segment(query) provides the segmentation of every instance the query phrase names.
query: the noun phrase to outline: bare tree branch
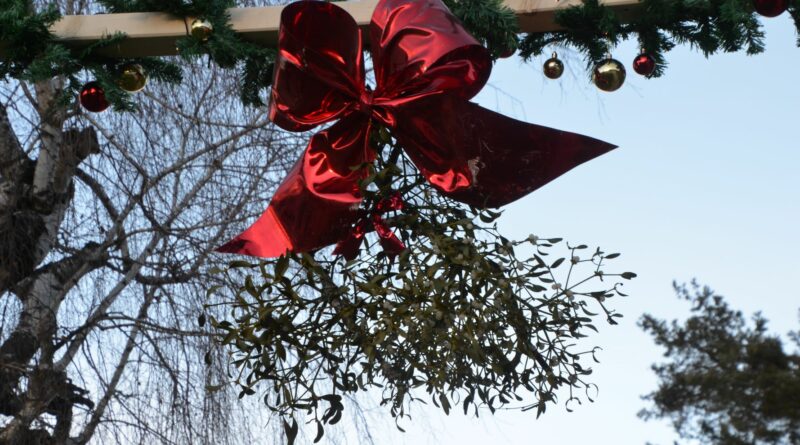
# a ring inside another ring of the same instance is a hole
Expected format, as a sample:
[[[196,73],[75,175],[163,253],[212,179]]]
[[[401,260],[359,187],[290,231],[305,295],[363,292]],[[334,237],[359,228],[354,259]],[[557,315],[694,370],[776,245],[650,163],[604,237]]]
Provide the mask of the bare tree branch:
[[[128,362],[136,344],[137,338],[141,329],[141,323],[145,322],[148,316],[147,312],[152,304],[156,294],[155,288],[149,288],[136,318],[136,324],[131,328],[128,339],[112,377],[106,388],[105,393],[99,401],[86,425],[76,440],[77,444],[85,444],[90,440],[94,433],[108,406],[125,371]]]
[[[271,128],[264,110],[245,109],[233,99],[236,80],[200,62],[185,71],[186,86],[179,88],[151,83],[145,93],[135,96],[140,112],[85,114],[78,108],[62,109],[53,106],[62,86],[61,78],[39,84],[11,83],[0,85],[0,300],[10,299],[0,318],[0,443],[36,440],[61,443],[211,443],[218,444],[251,443],[270,434],[261,427],[267,422],[259,410],[246,411],[257,403],[240,402],[232,390],[209,394],[204,386],[220,380],[227,371],[223,353],[213,347],[208,332],[197,326],[207,288],[217,280],[204,270],[214,248],[230,238],[263,210],[267,198],[303,146],[300,139]],[[97,10],[92,1],[62,0],[57,3],[63,12],[83,13]]]

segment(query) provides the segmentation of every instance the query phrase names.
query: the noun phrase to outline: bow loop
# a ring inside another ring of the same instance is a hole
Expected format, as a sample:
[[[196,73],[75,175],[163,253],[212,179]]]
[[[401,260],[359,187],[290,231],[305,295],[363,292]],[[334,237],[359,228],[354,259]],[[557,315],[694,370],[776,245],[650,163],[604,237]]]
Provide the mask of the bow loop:
[[[440,0],[385,0],[378,3],[370,25],[371,50],[377,85],[376,96],[385,99],[400,99],[444,92],[449,92],[468,100],[478,93],[488,80],[491,70],[490,54],[463,27]]]
[[[331,3],[319,1],[299,1],[284,7],[281,16],[281,30],[279,36],[279,53],[276,59],[275,77],[271,94],[270,119],[285,130],[304,131],[326,122],[339,118],[359,102],[364,86],[364,71],[361,36],[357,23],[347,12]]]

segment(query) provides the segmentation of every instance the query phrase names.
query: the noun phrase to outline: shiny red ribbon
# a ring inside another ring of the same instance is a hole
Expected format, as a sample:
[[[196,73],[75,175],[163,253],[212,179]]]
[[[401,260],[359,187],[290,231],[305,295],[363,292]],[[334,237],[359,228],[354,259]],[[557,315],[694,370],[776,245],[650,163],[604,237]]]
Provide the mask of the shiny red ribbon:
[[[283,8],[270,111],[272,122],[289,131],[306,131],[326,122],[338,121],[312,137],[305,152],[282,183],[264,214],[247,230],[217,250],[260,257],[276,257],[288,252],[306,252],[347,239],[353,224],[359,220],[360,195],[357,184],[366,170],[353,168],[374,161],[375,155],[368,138],[376,122],[388,128],[423,175],[440,191],[457,200],[478,207],[499,207],[520,198],[578,165],[611,150],[614,146],[592,138],[514,120],[469,102],[484,86],[492,69],[489,53],[468,33],[440,0],[383,0],[378,3],[369,26],[370,47],[376,82],[374,92],[366,87],[361,34],[352,16],[332,2],[298,1]]]
[[[369,230],[371,225],[378,235],[380,244],[388,257],[393,258],[403,252],[406,247],[389,227],[381,215],[393,211],[401,211],[404,207],[404,203],[399,193],[395,193],[390,197],[382,200],[376,205],[374,210],[371,214],[363,213],[359,220],[352,228],[347,237],[339,242],[333,252],[334,255],[341,255],[348,261],[355,259],[358,255],[364,237]]]

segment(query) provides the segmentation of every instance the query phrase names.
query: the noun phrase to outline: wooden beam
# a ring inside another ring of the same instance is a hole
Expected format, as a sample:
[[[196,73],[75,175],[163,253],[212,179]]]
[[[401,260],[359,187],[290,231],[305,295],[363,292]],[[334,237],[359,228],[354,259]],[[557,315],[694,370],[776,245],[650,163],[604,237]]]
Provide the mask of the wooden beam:
[[[162,56],[177,54],[175,42],[178,38],[186,36],[193,18],[185,19],[163,13],[124,13],[120,14],[104,14],[85,16],[66,16],[52,26],[52,31],[58,38],[69,46],[82,47],[97,41],[104,36],[119,32],[125,33],[129,37],[114,48],[109,48],[105,55],[129,57]],[[229,10],[232,28],[245,39],[267,46],[276,46],[280,15],[284,6],[233,8]],[[353,15],[360,24],[368,22],[377,1],[370,0],[337,3],[343,8]]]
[[[516,13],[520,29],[524,32],[541,32],[556,31],[562,29],[555,21],[555,14],[560,10],[582,5],[582,0],[503,0],[504,4]],[[636,10],[640,4],[640,0],[600,0],[601,4],[613,10],[621,20],[627,20],[634,16]]]
[[[129,37],[117,45],[104,51],[106,55],[117,57],[165,56],[177,54],[175,40],[186,35],[192,19],[185,20],[168,14],[149,13],[135,13],[65,16],[52,26],[53,33],[68,46],[79,48],[88,45],[116,32],[123,32]],[[233,8],[229,10],[233,29],[245,39],[267,46],[276,46],[280,13],[284,6]],[[558,10],[581,4],[581,0],[504,0],[505,4],[517,13],[521,31],[538,32],[558,30],[553,17]],[[349,12],[363,28],[368,25],[377,0],[343,2],[336,4]],[[640,0],[602,0],[603,4],[610,7],[623,17],[635,10]],[[0,54],[3,45],[0,41]]]

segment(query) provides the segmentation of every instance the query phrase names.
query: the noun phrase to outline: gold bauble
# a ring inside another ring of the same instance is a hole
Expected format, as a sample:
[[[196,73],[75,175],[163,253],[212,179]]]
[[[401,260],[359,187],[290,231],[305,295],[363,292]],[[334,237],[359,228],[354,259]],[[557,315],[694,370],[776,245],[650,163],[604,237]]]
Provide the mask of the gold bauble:
[[[210,22],[206,20],[197,19],[192,22],[191,27],[191,34],[193,37],[201,42],[207,42],[213,33],[213,26]]]
[[[146,86],[147,78],[141,65],[135,64],[126,64],[122,69],[117,82],[120,88],[130,93],[136,93],[142,90]]]
[[[612,58],[608,58],[596,67],[593,73],[593,81],[598,88],[603,91],[610,92],[615,91],[621,87],[625,81],[626,73],[624,66],[618,61]]]
[[[564,65],[562,61],[558,58],[557,53],[554,52],[551,57],[551,58],[546,61],[543,66],[543,71],[546,77],[553,79],[558,79],[563,73],[564,69]]]

